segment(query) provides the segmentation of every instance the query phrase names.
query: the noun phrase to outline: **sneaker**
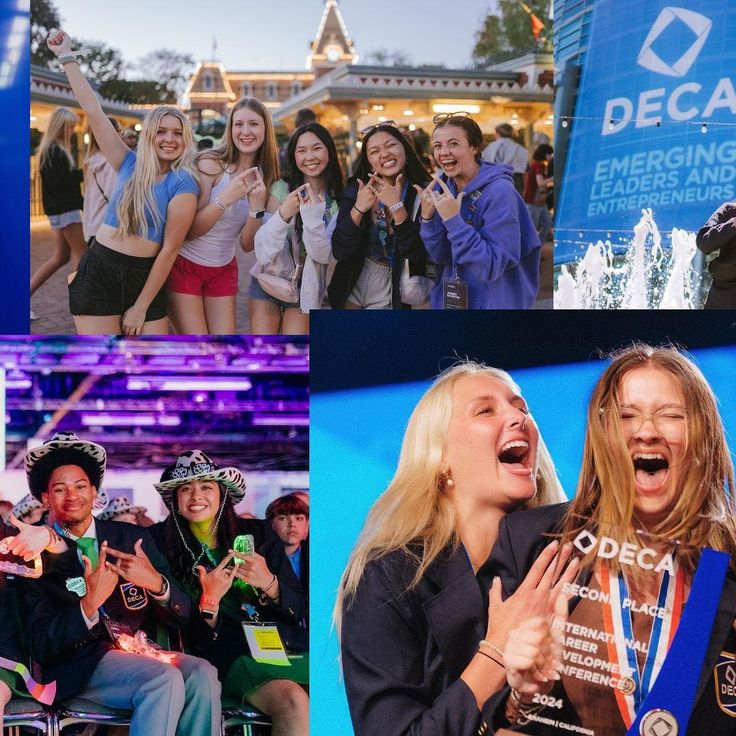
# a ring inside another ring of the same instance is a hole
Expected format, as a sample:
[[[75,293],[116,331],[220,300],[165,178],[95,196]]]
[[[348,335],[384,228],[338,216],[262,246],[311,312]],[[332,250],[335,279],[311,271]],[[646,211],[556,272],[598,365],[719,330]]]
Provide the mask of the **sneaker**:
[[[37,314],[31,309],[30,312],[30,319],[31,321],[38,320],[39,318]]]

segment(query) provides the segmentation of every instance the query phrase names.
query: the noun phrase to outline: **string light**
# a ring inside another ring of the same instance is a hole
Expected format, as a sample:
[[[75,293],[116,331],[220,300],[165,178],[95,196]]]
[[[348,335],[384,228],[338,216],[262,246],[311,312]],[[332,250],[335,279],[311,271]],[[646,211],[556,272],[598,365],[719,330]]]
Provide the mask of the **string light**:
[[[664,121],[660,120],[655,121],[650,118],[632,118],[626,121],[626,124],[633,124],[639,127],[648,127],[653,125],[658,128],[662,128],[665,125],[684,125],[697,126],[706,132],[709,127],[736,127],[736,122],[707,121],[696,121],[690,120],[684,121],[668,120]],[[574,115],[566,115],[558,117],[562,127],[568,127],[571,122],[581,120],[605,122],[610,130],[618,123],[622,123],[625,121],[612,118],[605,118],[596,116]]]

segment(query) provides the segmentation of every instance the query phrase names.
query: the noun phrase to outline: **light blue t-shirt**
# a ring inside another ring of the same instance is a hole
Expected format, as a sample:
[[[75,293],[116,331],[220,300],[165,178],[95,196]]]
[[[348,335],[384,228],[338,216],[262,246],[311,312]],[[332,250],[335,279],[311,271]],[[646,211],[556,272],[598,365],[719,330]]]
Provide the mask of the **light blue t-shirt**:
[[[199,195],[199,188],[195,178],[186,170],[170,170],[159,183],[153,186],[153,193],[160,219],[159,227],[155,227],[151,213],[147,211],[147,239],[157,243],[162,244],[168,204],[177,195],[185,193],[193,193],[195,197]],[[126,156],[119,170],[117,182],[115,189],[106,211],[103,223],[116,228],[120,226],[117,214],[117,208],[125,184],[132,177],[136,161],[136,155],[134,151],[130,151]]]

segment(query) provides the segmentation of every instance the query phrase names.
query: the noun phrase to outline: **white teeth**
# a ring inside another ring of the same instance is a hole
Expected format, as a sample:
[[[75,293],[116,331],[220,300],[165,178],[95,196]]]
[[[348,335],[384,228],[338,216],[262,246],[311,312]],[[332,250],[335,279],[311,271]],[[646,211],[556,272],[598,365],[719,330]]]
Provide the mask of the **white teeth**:
[[[202,505],[198,505],[194,506],[190,506],[189,509],[191,511],[201,511],[205,509],[206,507]]]
[[[663,455],[659,453],[643,453],[635,453],[633,457],[634,460],[640,459],[649,460],[659,459],[663,460],[665,459]]]
[[[501,453],[511,448],[516,447],[520,447],[528,449],[529,447],[529,443],[525,441],[518,440],[514,441],[507,442],[501,449]]]

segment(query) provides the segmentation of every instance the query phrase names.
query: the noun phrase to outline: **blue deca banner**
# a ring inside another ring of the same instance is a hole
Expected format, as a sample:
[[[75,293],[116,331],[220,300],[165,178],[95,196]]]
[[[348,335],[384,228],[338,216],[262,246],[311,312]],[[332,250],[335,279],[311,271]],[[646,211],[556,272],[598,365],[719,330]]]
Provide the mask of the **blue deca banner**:
[[[641,217],[641,209],[652,208],[658,228],[664,232],[676,227],[696,232],[715,209],[725,201],[736,198],[736,5],[733,0],[600,0],[595,5],[588,54],[584,67],[571,133],[571,141],[557,212],[555,262],[571,261],[585,250],[585,246],[574,241],[594,242],[611,232],[613,242],[632,230]]]

